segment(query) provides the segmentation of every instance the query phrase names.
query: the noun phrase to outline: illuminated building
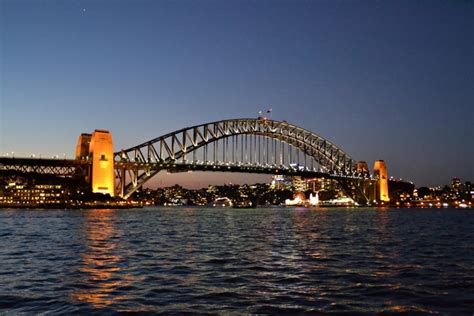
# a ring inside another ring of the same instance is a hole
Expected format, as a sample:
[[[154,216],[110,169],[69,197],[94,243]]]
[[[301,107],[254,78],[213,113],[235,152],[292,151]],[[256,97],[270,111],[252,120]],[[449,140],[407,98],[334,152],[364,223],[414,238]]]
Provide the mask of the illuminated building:
[[[303,192],[307,190],[308,188],[306,181],[301,177],[297,176],[293,176],[295,177],[292,177],[292,182],[294,189],[295,192]]]
[[[29,185],[23,184],[11,183],[0,190],[0,205],[11,206],[39,206],[63,204],[69,202],[69,193],[61,184],[43,184]]]
[[[466,181],[464,185],[464,188],[465,192],[471,192],[473,189],[472,183],[470,181]]]
[[[465,193],[467,198],[474,201],[474,189],[471,182],[470,181],[466,181],[464,185],[464,193]]]
[[[274,190],[279,189],[288,189],[291,187],[292,183],[291,179],[289,176],[279,175],[274,175],[273,177],[272,175],[272,180],[270,186],[270,188]]]
[[[453,178],[451,182],[451,187],[454,192],[458,194],[460,192],[461,186],[461,180],[458,178]]]
[[[377,202],[388,202],[390,201],[388,191],[388,180],[387,169],[384,161],[382,160],[376,160],[374,164],[374,176],[378,177],[378,182],[376,186],[375,199],[376,197]]]

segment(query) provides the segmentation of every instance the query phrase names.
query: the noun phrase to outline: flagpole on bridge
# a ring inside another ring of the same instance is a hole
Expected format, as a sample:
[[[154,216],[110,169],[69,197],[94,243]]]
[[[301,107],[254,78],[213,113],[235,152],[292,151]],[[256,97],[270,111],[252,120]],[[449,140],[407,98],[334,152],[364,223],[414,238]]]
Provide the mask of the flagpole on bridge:
[[[267,115],[268,113],[270,117],[269,118],[271,121],[272,117],[272,108],[269,108],[267,111]]]

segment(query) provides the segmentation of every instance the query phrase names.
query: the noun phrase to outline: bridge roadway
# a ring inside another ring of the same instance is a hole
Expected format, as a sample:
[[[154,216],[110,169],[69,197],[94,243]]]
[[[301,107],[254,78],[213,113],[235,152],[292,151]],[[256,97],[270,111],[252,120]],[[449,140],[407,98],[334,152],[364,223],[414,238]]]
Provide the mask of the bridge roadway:
[[[246,173],[269,174],[300,176],[304,178],[316,178],[339,179],[343,178],[360,179],[371,179],[370,175],[360,173],[344,174],[319,171],[303,168],[269,165],[254,164],[209,162],[207,163],[197,163],[163,162],[159,163],[116,161],[113,167],[117,170],[126,170],[155,171],[166,170],[170,172],[205,171]],[[7,175],[38,174],[48,174],[60,177],[76,177],[85,176],[93,161],[88,160],[65,159],[43,158],[22,158],[0,157],[0,174]]]
[[[60,177],[78,177],[85,176],[91,164],[91,161],[84,160],[62,159],[38,158],[24,158],[4,157],[0,157],[0,174],[5,175],[26,175],[30,174],[49,175]]]
[[[171,173],[176,172],[203,171],[223,172],[246,173],[296,176],[300,176],[304,178],[351,179],[368,180],[372,178],[369,174],[357,173],[346,174],[340,173],[311,170],[302,166],[298,167],[291,167],[272,165],[250,164],[229,163],[219,162],[197,163],[163,162],[159,163],[135,162],[127,162],[115,161],[115,170],[124,170],[157,171],[166,170]]]
[[[341,173],[317,171],[302,167],[291,167],[271,165],[254,164],[207,162],[194,163],[166,162],[143,162],[115,161],[114,167],[117,171],[124,170],[135,172],[142,172],[147,173],[165,170],[172,173],[177,172],[202,171],[223,172],[265,174],[278,175],[299,176],[306,178],[322,178],[339,180],[343,179],[364,180],[369,180],[373,178],[368,174],[360,173],[345,174]],[[87,175],[92,164],[90,160],[61,159],[39,158],[22,158],[0,157],[0,175],[15,176],[30,175],[48,175],[58,177],[79,178]]]

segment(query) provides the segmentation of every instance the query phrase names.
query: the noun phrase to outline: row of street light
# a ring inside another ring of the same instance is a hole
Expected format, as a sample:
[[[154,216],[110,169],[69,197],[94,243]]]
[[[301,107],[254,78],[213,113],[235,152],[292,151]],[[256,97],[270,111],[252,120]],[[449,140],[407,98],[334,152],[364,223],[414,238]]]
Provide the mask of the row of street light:
[[[8,152],[3,155],[5,157],[10,158],[8,157],[15,158],[15,152],[11,151],[13,152]],[[41,153],[37,154],[39,155],[33,154],[32,155],[31,153],[30,158],[37,158],[41,159],[43,158]],[[59,159],[60,157],[60,155],[53,155],[52,158],[55,159]],[[66,159],[66,155],[64,152],[63,157],[63,159]]]

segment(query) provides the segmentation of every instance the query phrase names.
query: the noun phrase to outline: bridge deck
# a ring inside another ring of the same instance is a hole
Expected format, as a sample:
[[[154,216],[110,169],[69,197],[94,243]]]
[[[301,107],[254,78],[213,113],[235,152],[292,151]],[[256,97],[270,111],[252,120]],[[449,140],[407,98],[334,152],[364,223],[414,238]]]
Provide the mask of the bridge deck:
[[[25,158],[14,158],[0,157],[0,173],[8,176],[17,175],[30,175],[34,174],[41,175],[49,175],[59,177],[82,177],[86,175],[88,169],[91,164],[91,161],[82,160],[62,159]]]
[[[74,166],[83,166],[90,165],[91,161],[84,160],[66,159],[41,158],[18,158],[0,157],[0,169],[3,166],[55,166],[59,167]]]

